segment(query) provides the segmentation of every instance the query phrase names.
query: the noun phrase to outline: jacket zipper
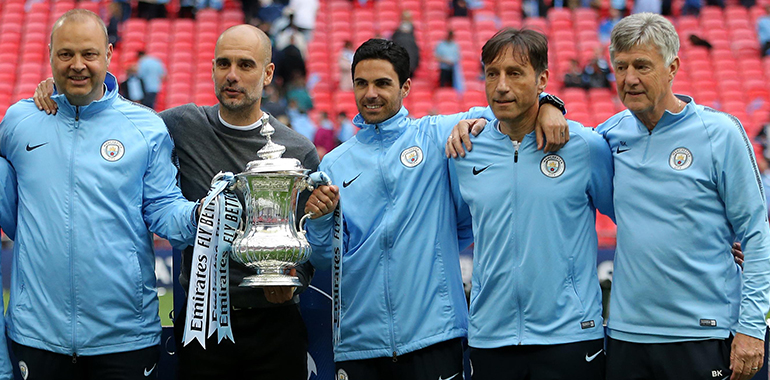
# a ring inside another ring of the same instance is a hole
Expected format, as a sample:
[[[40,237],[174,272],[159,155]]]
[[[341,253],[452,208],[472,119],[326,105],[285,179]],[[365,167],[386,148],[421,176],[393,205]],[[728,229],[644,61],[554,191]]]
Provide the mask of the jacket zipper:
[[[649,151],[651,138],[652,138],[652,132],[654,131],[645,127],[645,129],[647,129],[648,133],[648,135],[646,139],[645,149],[642,162],[645,163],[647,159]]]
[[[519,148],[521,144],[520,142],[516,141],[512,141],[515,151],[514,152],[514,163],[518,163]]]
[[[388,279],[389,271],[390,247],[390,242],[388,236],[388,230],[386,227],[385,244],[384,281],[386,302],[389,315],[393,315],[392,306],[389,289],[389,283]],[[395,337],[392,320],[388,321],[392,352],[392,360],[394,363],[398,361],[397,356]],[[381,155],[378,157],[380,173],[384,185],[388,194],[390,194],[390,189],[387,188],[387,183],[382,166]],[[383,149],[382,135],[379,126],[375,124],[375,132],[379,140],[380,146]],[[390,204],[390,195],[388,198]]]
[[[518,345],[521,345],[523,333],[522,330],[523,326],[520,297],[516,296],[516,310],[518,310],[518,325],[517,329],[518,335]],[[518,204],[517,167],[518,166],[514,165],[513,170],[513,182],[514,184],[513,189],[514,207]],[[520,281],[519,268],[517,264],[514,267],[515,286],[514,295],[519,294]],[[514,164],[518,162],[519,149],[521,144],[519,141],[511,141],[514,148]],[[514,236],[514,252],[518,252],[518,239]],[[516,234],[517,223],[514,219],[513,227],[514,235]],[[517,210],[513,210],[514,216],[518,214]]]
[[[74,239],[74,206],[74,163],[79,125],[79,115],[80,107],[76,106],[75,120],[73,137],[73,141],[70,160],[70,203],[69,207],[70,221],[70,227],[69,231],[70,239],[70,271],[71,293],[71,314],[72,336],[73,364],[77,362],[76,335],[76,314],[76,304],[74,270],[75,272],[73,254],[74,256],[75,249],[73,249]]]

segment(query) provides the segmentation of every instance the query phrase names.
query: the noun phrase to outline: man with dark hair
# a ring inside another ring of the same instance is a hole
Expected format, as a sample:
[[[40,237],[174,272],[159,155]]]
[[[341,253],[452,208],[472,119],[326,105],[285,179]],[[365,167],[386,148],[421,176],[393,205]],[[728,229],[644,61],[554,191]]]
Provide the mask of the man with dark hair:
[[[327,268],[333,265],[334,353],[339,379],[457,379],[462,377],[462,340],[467,334],[467,310],[459,263],[459,251],[471,242],[472,233],[467,206],[460,199],[456,180],[443,151],[445,137],[453,126],[462,119],[485,116],[492,118],[489,108],[473,108],[466,113],[410,119],[402,104],[411,87],[408,54],[404,48],[388,40],[371,39],[360,46],[354,56],[352,70],[355,96],[359,114],[352,120],[360,129],[359,133],[325,156],[319,168],[331,177],[332,182],[341,186],[323,186],[315,190],[306,205],[306,210],[314,213],[317,218],[308,222],[308,239],[314,249],[310,259],[315,267]],[[335,209],[340,198],[341,206],[337,215],[324,215]]]
[[[469,323],[469,341],[474,380],[509,379],[547,380],[552,379],[604,379],[603,332],[601,294],[596,268],[597,242],[595,215],[597,207],[604,214],[613,216],[612,195],[612,158],[608,146],[599,134],[570,121],[570,142],[556,154],[537,151],[534,130],[538,108],[538,96],[545,88],[549,79],[546,36],[534,31],[508,28],[498,32],[482,48],[487,100],[496,118],[473,142],[473,150],[462,158],[454,160],[462,198],[469,205],[472,218],[475,245]],[[548,231],[549,238],[543,239],[542,231]]]
[[[105,25],[97,14],[81,9],[74,9],[61,16],[52,26],[50,50],[51,67],[58,94],[51,97],[60,110],[55,116],[39,112],[31,100],[22,100],[11,107],[0,124],[0,152],[16,169],[18,184],[18,218],[7,329],[22,376],[27,379],[141,379],[156,375],[161,330],[154,268],[153,233],[169,239],[176,248],[193,243],[195,235],[195,203],[185,200],[175,183],[176,171],[170,159],[173,146],[162,120],[153,112],[119,97],[116,78],[107,71],[112,54]]]

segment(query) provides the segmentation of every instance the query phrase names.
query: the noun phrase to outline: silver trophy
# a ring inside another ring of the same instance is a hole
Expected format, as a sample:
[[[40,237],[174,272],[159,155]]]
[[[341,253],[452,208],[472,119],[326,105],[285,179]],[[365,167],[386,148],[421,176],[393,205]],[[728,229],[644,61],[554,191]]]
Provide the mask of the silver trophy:
[[[286,148],[271,141],[271,136],[275,130],[264,117],[261,132],[267,139],[266,145],[257,152],[260,159],[249,162],[245,171],[236,175],[235,191],[245,204],[246,218],[232,246],[232,259],[255,270],[257,274],[244,278],[240,286],[257,287],[280,286],[302,286],[298,278],[285,274],[286,270],[308,259],[311,249],[306,239],[302,223],[310,214],[306,215],[300,220],[301,229],[297,232],[295,217],[298,195],[303,189],[312,188],[307,175],[310,171],[302,167],[299,160],[291,158],[281,158]]]

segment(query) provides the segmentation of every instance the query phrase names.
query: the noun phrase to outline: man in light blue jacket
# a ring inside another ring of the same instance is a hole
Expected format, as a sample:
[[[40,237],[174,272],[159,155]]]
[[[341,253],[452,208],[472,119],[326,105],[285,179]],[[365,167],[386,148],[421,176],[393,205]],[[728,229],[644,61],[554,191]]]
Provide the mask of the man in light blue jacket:
[[[53,25],[50,46],[52,70],[57,92],[52,98],[59,105],[56,116],[40,112],[29,98],[12,106],[0,124],[0,152],[16,169],[18,185],[18,216],[10,300],[7,317],[8,331],[21,373],[28,379],[68,378],[79,373],[89,379],[141,379],[158,374],[155,370],[159,356],[160,326],[154,269],[153,232],[167,239],[180,248],[192,243],[195,231],[195,203],[186,201],[176,186],[176,171],[170,158],[173,145],[163,122],[154,112],[119,97],[117,80],[107,70],[112,53],[104,24],[96,14],[78,8],[66,13]]]
[[[487,99],[496,118],[473,141],[473,150],[460,159],[454,160],[462,198],[469,206],[472,217],[475,246],[469,321],[469,346],[474,380],[511,379],[547,380],[545,379],[603,380],[605,367],[601,294],[596,267],[597,254],[596,209],[612,218],[612,156],[604,139],[592,130],[570,121],[570,143],[555,153],[537,151],[534,130],[538,107],[538,96],[549,82],[547,37],[535,31],[507,28],[497,33],[482,47]]]
[[[742,380],[752,377],[763,364],[765,315],[770,307],[770,238],[764,192],[751,143],[737,118],[695,103],[691,97],[673,94],[671,85],[679,68],[679,38],[672,24],[660,15],[641,13],[624,18],[612,30],[610,52],[617,79],[618,95],[627,109],[596,127],[612,148],[614,160],[614,203],[618,226],[617,245],[608,328],[608,379],[681,379],[712,378]],[[745,258],[743,271],[735,265],[726,245],[734,241],[741,242]]]
[[[339,378],[436,380],[462,377],[462,339],[467,335],[467,307],[460,273],[459,250],[471,243],[472,233],[468,210],[460,198],[456,180],[444,154],[444,141],[450,129],[461,119],[492,116],[488,108],[474,108],[461,114],[410,119],[401,103],[410,90],[408,52],[391,41],[372,39],[361,45],[355,53],[352,68],[355,95],[359,113],[352,121],[361,130],[355,136],[325,156],[318,169],[330,175],[332,183],[342,186],[323,187],[313,192],[305,210],[323,214],[335,209],[337,199],[341,199],[341,213],[321,217],[308,222],[308,238],[314,249],[310,259],[316,268],[332,267],[334,310],[334,354]]]

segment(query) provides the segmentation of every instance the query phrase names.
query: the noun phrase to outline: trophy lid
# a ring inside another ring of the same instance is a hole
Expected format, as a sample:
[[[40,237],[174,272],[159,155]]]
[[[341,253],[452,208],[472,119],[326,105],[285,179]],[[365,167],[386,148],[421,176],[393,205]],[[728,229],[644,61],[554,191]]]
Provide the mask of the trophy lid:
[[[260,134],[266,137],[267,142],[257,153],[260,159],[251,161],[248,163],[245,171],[237,175],[239,176],[244,175],[286,172],[290,172],[290,174],[303,175],[309,171],[304,168],[299,160],[294,158],[281,158],[282,154],[285,152],[286,148],[279,144],[272,142],[271,136],[276,130],[269,124],[269,115],[264,112],[261,118],[262,124]]]
[[[275,130],[269,123],[269,115],[263,112],[263,116],[261,118],[262,124],[260,134],[266,137],[267,141],[266,143],[257,153],[260,158],[264,160],[281,158],[286,149],[284,146],[272,142],[271,137]]]

